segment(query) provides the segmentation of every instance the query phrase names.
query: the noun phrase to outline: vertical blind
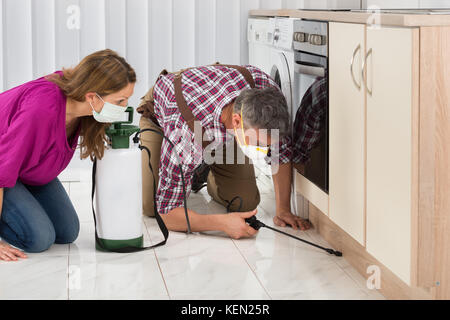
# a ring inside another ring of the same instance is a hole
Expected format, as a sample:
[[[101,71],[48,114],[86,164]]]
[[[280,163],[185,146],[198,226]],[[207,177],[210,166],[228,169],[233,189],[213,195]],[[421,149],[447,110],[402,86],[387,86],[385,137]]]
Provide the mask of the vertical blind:
[[[83,57],[93,52],[106,48],[113,49],[126,58],[136,71],[138,79],[130,104],[135,106],[162,69],[175,70],[185,67],[212,63],[218,61],[225,63],[243,64],[248,62],[246,31],[248,10],[258,8],[299,7],[304,1],[262,0],[0,0],[0,92],[60,69],[76,65]]]

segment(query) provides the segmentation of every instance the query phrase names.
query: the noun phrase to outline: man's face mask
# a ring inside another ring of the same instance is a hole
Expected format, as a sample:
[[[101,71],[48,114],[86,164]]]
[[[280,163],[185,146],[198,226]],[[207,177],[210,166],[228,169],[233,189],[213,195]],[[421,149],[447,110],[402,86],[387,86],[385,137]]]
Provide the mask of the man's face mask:
[[[253,160],[254,161],[263,160],[267,156],[269,151],[269,147],[265,147],[249,145],[246,142],[245,137],[245,133],[243,125],[243,118],[242,109],[244,108],[241,108],[241,125],[242,135],[244,138],[244,144],[242,144],[237,133],[237,131],[235,127],[234,129],[235,133],[239,146],[244,154],[249,158]]]
[[[127,108],[109,103],[110,102],[105,102],[96,92],[96,94],[104,103],[102,110],[99,113],[95,111],[91,103],[92,102],[89,102],[91,107],[93,111],[93,116],[96,121],[104,123],[111,123],[120,121],[123,119],[123,115],[125,111]]]

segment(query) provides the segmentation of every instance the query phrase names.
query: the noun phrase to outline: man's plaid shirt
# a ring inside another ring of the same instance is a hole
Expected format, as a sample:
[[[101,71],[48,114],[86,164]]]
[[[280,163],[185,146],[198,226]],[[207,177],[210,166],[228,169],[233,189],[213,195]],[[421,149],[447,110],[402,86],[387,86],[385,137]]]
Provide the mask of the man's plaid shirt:
[[[190,193],[194,169],[202,162],[203,153],[201,144],[194,143],[194,134],[187,125],[177,107],[173,82],[175,74],[167,74],[159,77],[155,85],[153,94],[154,100],[155,115],[159,124],[162,128],[165,136],[175,145],[175,153],[170,143],[163,139],[161,150],[159,173],[160,178],[156,198],[158,212],[164,214],[175,208],[183,206],[183,190],[180,170],[178,165],[181,161],[186,187],[186,197]],[[215,66],[206,66],[189,69],[182,74],[182,91],[187,104],[201,124],[210,140],[214,140],[207,148],[215,149],[227,142],[230,137],[220,119],[223,108],[234,101],[241,91],[251,88],[240,72],[232,68],[219,65]],[[261,89],[269,87],[278,87],[270,77],[259,69],[253,66],[245,66],[251,73],[255,82],[255,88]],[[289,162],[292,154],[290,136],[280,139],[278,152],[272,152],[272,162],[277,155],[280,164]]]
[[[293,126],[293,158],[292,162],[296,164],[307,164],[311,159],[311,152],[320,142],[323,137],[324,131],[326,124],[326,115],[328,103],[328,86],[327,77],[322,78],[317,78],[304,94],[295,118]]]

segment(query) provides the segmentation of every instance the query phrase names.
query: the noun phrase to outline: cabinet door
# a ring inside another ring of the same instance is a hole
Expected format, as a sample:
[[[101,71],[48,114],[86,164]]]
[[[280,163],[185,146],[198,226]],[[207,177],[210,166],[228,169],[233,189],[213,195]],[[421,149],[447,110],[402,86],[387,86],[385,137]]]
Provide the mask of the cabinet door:
[[[361,68],[364,51],[365,35],[365,25],[345,23],[329,23],[329,30],[329,215],[330,219],[364,246],[364,227],[365,157],[365,98],[362,83]]]
[[[383,27],[375,29],[367,28],[367,143],[367,251],[408,284],[410,284],[411,268],[412,160],[412,156],[413,56],[413,41],[414,29],[406,28]]]

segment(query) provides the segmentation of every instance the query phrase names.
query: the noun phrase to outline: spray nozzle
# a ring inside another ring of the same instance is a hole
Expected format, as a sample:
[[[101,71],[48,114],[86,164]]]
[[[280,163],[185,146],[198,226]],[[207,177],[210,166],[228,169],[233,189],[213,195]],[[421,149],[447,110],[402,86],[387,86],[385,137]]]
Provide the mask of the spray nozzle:
[[[338,257],[342,256],[342,252],[334,250],[330,248],[326,249],[327,252],[336,256],[340,256]]]
[[[251,216],[253,217],[247,218],[245,219],[246,223],[248,223],[250,226],[251,227],[256,230],[259,230],[260,228],[265,226],[265,224],[258,220],[257,220],[256,216]]]

